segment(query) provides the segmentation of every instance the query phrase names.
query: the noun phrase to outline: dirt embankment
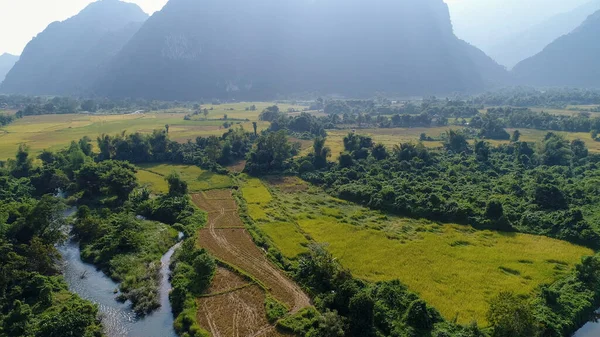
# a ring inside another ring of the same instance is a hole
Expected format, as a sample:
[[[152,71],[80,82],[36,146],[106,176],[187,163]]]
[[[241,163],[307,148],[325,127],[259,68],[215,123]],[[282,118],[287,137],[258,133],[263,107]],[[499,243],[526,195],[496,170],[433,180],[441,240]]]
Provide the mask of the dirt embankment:
[[[229,190],[217,190],[191,196],[195,204],[208,213],[208,225],[200,232],[198,244],[219,259],[241,270],[256,279],[266,287],[270,295],[288,306],[293,313],[310,305],[310,299],[301,289],[280,270],[268,260],[263,251],[256,246],[246,230],[237,212],[237,206]],[[209,294],[218,294],[199,299],[199,315],[200,323],[211,332],[214,337],[245,336],[282,336],[266,321],[264,303],[266,294],[258,285],[245,286],[240,276],[220,268]]]

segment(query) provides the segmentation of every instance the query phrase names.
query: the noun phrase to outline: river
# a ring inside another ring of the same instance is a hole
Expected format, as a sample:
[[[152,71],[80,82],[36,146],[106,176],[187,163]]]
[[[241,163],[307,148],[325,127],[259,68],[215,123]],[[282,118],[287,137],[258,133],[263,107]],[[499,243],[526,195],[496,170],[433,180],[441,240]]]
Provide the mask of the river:
[[[596,337],[600,336],[600,322],[589,322],[585,325],[572,336],[574,337]]]
[[[118,284],[113,281],[92,265],[83,262],[80,257],[80,251],[78,243],[71,241],[57,248],[63,257],[63,274],[70,290],[81,297],[98,305],[105,333],[109,337],[178,337],[173,328],[173,317],[168,295],[170,289],[169,274],[169,266],[172,255],[180,244],[175,245],[161,258],[161,283],[159,291],[161,307],[152,313],[139,319],[131,309],[129,302],[119,303],[116,299]]]

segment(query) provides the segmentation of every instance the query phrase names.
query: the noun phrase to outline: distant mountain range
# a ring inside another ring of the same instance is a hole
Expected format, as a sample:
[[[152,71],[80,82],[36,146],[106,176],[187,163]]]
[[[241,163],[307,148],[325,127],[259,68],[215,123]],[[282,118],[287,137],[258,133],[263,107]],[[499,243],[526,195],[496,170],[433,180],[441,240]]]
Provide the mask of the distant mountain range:
[[[39,95],[82,95],[92,92],[91,86],[99,75],[104,72],[107,64],[139,29],[148,16],[137,5],[113,0],[103,0],[91,4],[75,16],[62,22],[53,22],[27,45],[18,61],[7,75],[5,80],[0,86],[0,92]]]
[[[600,10],[586,19],[583,24],[572,32],[559,38],[550,44],[542,51],[536,55],[521,62],[515,66],[513,73],[517,82],[530,85],[541,86],[600,87],[600,44],[598,40],[600,33]]]
[[[262,100],[302,94],[334,94],[349,97],[370,97],[378,93],[399,96],[418,96],[476,92],[510,84],[529,84],[541,86],[600,86],[600,45],[596,42],[600,32],[600,13],[590,16],[579,28],[549,44],[543,51],[518,64],[510,73],[477,48],[457,38],[454,34],[447,5],[441,0],[260,0],[170,0],[164,8],[149,18],[137,5],[113,0],[101,0],[91,4],[77,15],[62,22],[55,22],[31,41],[0,87],[0,92],[39,95],[67,95],[170,100],[229,99]],[[595,1],[563,17],[556,25],[564,29],[600,0]],[[539,48],[539,41],[550,39],[559,30],[548,26],[546,35],[535,37],[536,43],[525,43],[529,48],[517,48],[524,55]]]
[[[97,95],[117,97],[135,97],[189,100],[203,98],[265,99],[301,93],[338,94],[355,97],[372,95],[376,92],[405,95],[422,95],[476,91],[505,83],[508,73],[484,53],[456,37],[453,33],[447,6],[442,0],[330,0],[318,1],[296,0],[267,0],[259,1],[237,0],[172,0],[145,22],[146,16],[137,6],[113,0],[101,0],[89,6],[76,16],[63,22],[53,24],[29,43],[22,56],[0,88],[4,93]]]
[[[508,38],[502,40],[494,46],[486,50],[491,57],[499,63],[510,69],[514,67],[519,62],[535,55],[540,52],[549,44],[558,38],[571,32],[585,21],[588,16],[600,9],[600,0],[593,0],[586,4],[578,7],[571,11],[557,15]]]
[[[3,53],[5,54],[0,55],[0,82],[1,84],[6,75],[11,69],[18,60],[19,56],[12,55],[7,53]]]

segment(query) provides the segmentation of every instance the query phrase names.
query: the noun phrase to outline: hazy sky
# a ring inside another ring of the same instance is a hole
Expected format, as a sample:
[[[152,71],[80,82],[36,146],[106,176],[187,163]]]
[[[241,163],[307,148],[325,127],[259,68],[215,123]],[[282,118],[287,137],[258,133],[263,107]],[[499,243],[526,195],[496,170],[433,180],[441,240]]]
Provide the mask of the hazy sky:
[[[493,40],[518,32],[531,25],[542,21],[557,13],[566,11],[590,0],[445,0],[450,6],[455,31],[458,36],[479,47],[484,47],[488,44],[492,44]],[[35,36],[46,28],[51,22],[64,20],[76,14],[94,0],[0,0],[0,54],[7,52],[14,54],[20,54],[27,43]],[[136,3],[146,12],[151,14],[163,7],[167,0],[126,0]]]
[[[35,36],[42,31],[51,23],[55,21],[62,21],[75,15],[94,0],[0,0],[0,55],[6,52],[13,54],[20,54],[27,43]],[[168,0],[128,0],[125,2],[132,2],[137,4],[147,13],[151,14],[161,9]]]
[[[531,26],[541,22],[557,14],[571,10],[591,0],[444,0],[449,4],[455,33],[459,37],[481,48],[494,45],[496,40],[518,33]]]

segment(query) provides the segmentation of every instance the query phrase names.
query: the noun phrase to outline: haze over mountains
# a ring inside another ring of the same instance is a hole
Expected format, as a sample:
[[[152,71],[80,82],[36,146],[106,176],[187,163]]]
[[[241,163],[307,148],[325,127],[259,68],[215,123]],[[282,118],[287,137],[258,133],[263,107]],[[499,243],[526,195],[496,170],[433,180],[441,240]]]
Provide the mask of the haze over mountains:
[[[1,92],[39,95],[57,95],[84,94],[90,92],[90,86],[104,69],[107,63],[137,31],[147,16],[137,5],[114,0],[103,0],[91,4],[75,16],[65,21],[52,23],[26,46],[19,60],[8,74],[0,87]]]
[[[3,53],[5,54],[0,55],[0,84],[4,80],[5,76],[19,59],[19,56],[12,55],[7,53]]]
[[[503,82],[507,73],[484,53],[454,37],[447,6],[442,0],[349,0],[307,1],[171,0],[162,11],[155,13],[121,49],[121,43],[128,40],[132,30],[121,32],[129,23],[142,20],[142,15],[122,15],[117,23],[99,25],[111,28],[112,38],[94,24],[103,21],[101,8],[117,8],[117,0],[103,0],[87,8],[79,15],[62,23],[53,25],[29,44],[19,62],[0,89],[4,92],[39,94],[95,93],[100,95],[165,99],[195,99],[203,97],[269,98],[297,93],[314,92],[359,96],[382,92],[417,95],[477,90]],[[97,56],[92,47],[107,51]],[[113,57],[112,50],[119,53]]]
[[[348,97],[366,97],[378,93],[406,96],[476,92],[506,85],[529,83],[540,85],[598,85],[600,81],[587,74],[580,81],[576,81],[583,67],[593,67],[600,62],[592,60],[588,53],[595,52],[595,32],[577,34],[577,42],[570,42],[570,52],[559,52],[567,42],[557,40],[541,53],[525,61],[510,73],[480,50],[455,36],[447,5],[441,0],[261,0],[170,0],[164,8],[149,18],[137,5],[113,0],[101,0],[91,4],[77,15],[63,22],[54,22],[28,44],[20,59],[0,86],[0,92],[39,95],[63,95],[124,97],[169,100],[192,100],[216,98],[262,100],[306,94],[337,94]],[[533,54],[556,36],[576,25],[585,13],[600,5],[600,0],[594,0],[588,4],[543,24],[500,48],[496,57],[508,65]],[[551,53],[554,67],[566,57],[581,66],[569,68],[569,76],[547,74]],[[592,24],[579,30],[591,31]]]
[[[585,87],[600,87],[600,45],[597,40],[600,35],[600,10],[587,18],[584,23],[571,33],[559,38],[546,47],[541,53],[519,63],[514,69],[515,79],[521,83],[539,86],[562,86]]]
[[[585,21],[587,17],[600,9],[600,0],[593,0],[570,11],[556,15],[540,23],[500,40],[497,44],[485,49],[494,60],[510,69],[520,62],[540,52],[549,44],[558,38],[571,32]]]

